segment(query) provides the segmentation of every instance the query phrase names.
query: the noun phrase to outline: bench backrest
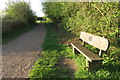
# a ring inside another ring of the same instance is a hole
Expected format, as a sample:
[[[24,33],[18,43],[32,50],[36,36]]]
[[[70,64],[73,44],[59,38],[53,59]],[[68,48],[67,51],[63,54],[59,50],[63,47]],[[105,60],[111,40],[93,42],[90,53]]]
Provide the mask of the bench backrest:
[[[109,42],[108,41],[108,40],[103,37],[97,36],[89,33],[83,32],[81,32],[80,37],[84,42],[88,43],[93,46],[99,49],[106,51],[108,47]]]

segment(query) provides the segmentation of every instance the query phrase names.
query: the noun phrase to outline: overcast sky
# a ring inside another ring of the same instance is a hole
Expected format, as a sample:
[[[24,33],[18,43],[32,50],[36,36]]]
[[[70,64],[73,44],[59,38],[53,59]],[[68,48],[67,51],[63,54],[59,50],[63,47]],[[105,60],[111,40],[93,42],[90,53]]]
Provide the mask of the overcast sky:
[[[45,15],[44,14],[42,11],[42,4],[40,3],[44,0],[25,0],[23,1],[30,2],[31,7],[32,9],[36,14],[36,15],[41,17]],[[10,0],[0,0],[0,10],[2,10],[6,8],[6,4],[4,4]],[[14,1],[16,0],[11,0]]]

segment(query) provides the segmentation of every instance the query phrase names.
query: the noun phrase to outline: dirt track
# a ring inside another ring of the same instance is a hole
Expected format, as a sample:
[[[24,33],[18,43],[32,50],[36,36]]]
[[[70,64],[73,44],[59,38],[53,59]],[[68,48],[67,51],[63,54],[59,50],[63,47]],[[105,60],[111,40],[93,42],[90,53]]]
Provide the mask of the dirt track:
[[[26,33],[12,41],[2,46],[2,66],[3,64],[2,71],[2,77],[5,78],[24,78],[28,77],[29,73],[28,73],[31,68],[32,68],[33,64],[36,59],[36,58],[41,51],[42,50],[41,46],[44,40],[44,38],[46,34],[46,28],[42,25],[44,24],[39,24],[37,27],[30,31]]]

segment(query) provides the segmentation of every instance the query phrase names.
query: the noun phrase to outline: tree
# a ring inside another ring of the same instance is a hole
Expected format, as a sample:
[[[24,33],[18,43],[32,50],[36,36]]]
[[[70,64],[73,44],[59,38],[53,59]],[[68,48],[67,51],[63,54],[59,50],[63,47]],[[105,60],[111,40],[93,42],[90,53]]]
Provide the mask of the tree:
[[[7,3],[7,7],[6,11],[7,15],[15,20],[23,22],[27,24],[30,24],[35,22],[35,15],[31,9],[29,3],[27,3],[22,1],[19,1],[15,2],[9,2]]]

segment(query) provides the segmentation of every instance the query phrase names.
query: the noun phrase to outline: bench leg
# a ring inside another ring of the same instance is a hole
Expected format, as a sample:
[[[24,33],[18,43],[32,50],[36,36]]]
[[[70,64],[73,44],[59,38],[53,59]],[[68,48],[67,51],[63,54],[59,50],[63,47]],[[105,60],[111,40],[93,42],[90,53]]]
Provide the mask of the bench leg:
[[[86,58],[86,66],[88,69],[89,65],[89,62]]]
[[[75,54],[75,48],[73,46],[73,54]]]
[[[94,61],[92,62],[88,61],[86,62],[87,64],[88,70],[95,70],[100,68],[102,64],[102,61]]]
[[[73,46],[73,54],[79,54],[79,53]]]

